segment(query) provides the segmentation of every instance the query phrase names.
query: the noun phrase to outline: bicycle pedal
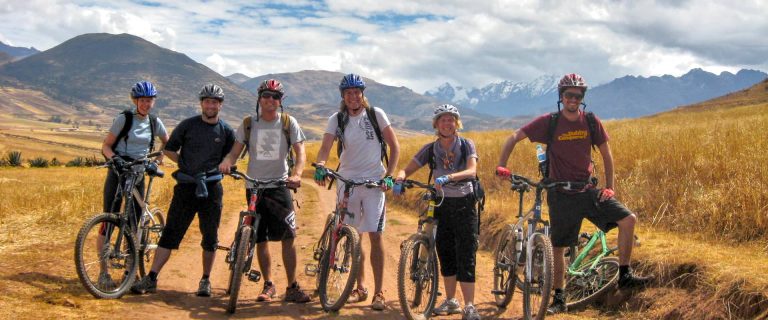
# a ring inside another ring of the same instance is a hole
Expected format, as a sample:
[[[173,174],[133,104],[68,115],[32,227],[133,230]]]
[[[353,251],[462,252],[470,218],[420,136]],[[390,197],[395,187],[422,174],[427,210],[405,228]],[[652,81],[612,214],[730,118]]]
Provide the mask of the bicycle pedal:
[[[306,265],[305,266],[305,275],[312,277],[316,276],[319,271],[319,269],[317,265],[313,264],[308,264]]]
[[[506,291],[504,290],[492,290],[491,293],[495,295],[501,295],[506,294]]]
[[[218,244],[216,249],[219,250],[230,251],[230,248],[228,247],[223,246],[219,245]]]
[[[248,280],[253,282],[257,282],[260,281],[261,277],[261,273],[258,271],[254,270],[250,270],[247,274]]]

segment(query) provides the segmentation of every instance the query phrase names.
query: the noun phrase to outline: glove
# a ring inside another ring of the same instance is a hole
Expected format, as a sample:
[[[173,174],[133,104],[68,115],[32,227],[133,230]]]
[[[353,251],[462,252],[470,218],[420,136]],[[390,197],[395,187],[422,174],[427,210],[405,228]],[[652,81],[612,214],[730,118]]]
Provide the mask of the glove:
[[[446,175],[444,175],[437,178],[436,177],[435,184],[439,185],[443,185],[449,182],[450,180],[448,176]]]
[[[503,166],[497,166],[496,169],[496,175],[502,177],[509,177],[511,174],[510,170],[507,168]]]
[[[405,189],[403,187],[402,183],[395,183],[393,186],[392,191],[393,189],[393,194],[398,195],[402,195],[405,193]]]
[[[391,189],[392,188],[394,183],[393,180],[392,176],[388,176],[390,175],[386,176],[382,179],[382,184],[384,184],[387,188]]]
[[[614,190],[613,190],[610,188],[603,188],[600,194],[600,200],[601,202],[612,198],[615,194]]]
[[[124,159],[117,155],[115,155],[110,159],[112,160],[112,164],[117,171],[123,171],[127,165],[127,163]]]
[[[325,179],[327,172],[325,167],[323,166],[318,166],[315,171],[314,176],[314,180],[318,181],[322,181]]]

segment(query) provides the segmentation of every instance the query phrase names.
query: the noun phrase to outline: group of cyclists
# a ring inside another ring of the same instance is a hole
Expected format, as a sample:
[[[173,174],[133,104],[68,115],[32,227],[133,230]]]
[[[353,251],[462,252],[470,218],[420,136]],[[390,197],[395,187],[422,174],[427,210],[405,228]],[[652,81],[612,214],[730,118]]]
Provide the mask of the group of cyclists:
[[[288,281],[283,300],[304,304],[312,299],[296,282],[296,215],[290,190],[300,187],[306,160],[302,128],[294,117],[285,115],[282,104],[286,90],[278,80],[268,79],[259,86],[255,114],[247,117],[236,131],[219,117],[225,98],[223,89],[215,84],[206,84],[199,93],[201,114],[182,120],[169,136],[162,121],[151,114],[157,95],[154,85],[146,81],[136,83],[130,93],[136,109],[117,115],[103,143],[102,151],[117,167],[150,153],[155,136],[160,138],[164,155],[179,165],[173,176],[176,181],[166,223],[149,273],[130,288],[132,292],[140,294],[156,291],[160,272],[180,243],[197,213],[200,226],[203,272],[196,295],[211,296],[210,275],[215,258],[222,207],[223,188],[220,181],[229,171],[245,148],[249,156],[246,174],[257,179],[282,179],[287,183],[264,192],[258,210],[263,213],[258,229],[256,256],[265,282],[257,301],[270,301],[277,298],[277,290],[271,274],[271,257],[267,241],[280,241]],[[374,283],[373,292],[367,289],[365,267],[358,273],[357,286],[348,299],[350,303],[369,301],[372,310],[385,310],[387,306],[383,290],[385,255],[383,236],[386,223],[385,192],[392,188],[396,197],[403,194],[402,181],[426,164],[435,172],[434,184],[445,196],[434,215],[440,222],[436,234],[436,246],[445,288],[445,301],[433,310],[435,315],[462,314],[464,319],[480,319],[474,300],[479,223],[476,200],[478,154],[473,140],[460,136],[462,122],[458,108],[448,103],[435,107],[431,122],[437,139],[424,145],[403,169],[397,170],[400,149],[396,133],[384,110],[370,104],[365,94],[366,83],[358,74],[346,74],[339,83],[340,110],[329,117],[315,164],[314,181],[321,186],[329,182],[325,165],[333,144],[337,143],[339,159],[338,174],[354,181],[381,180],[381,188],[357,188],[349,196],[347,208],[351,214],[345,222],[368,236],[370,247],[368,256],[363,252],[361,261],[370,260]],[[590,146],[598,146],[605,168],[605,188],[590,183],[582,190],[557,190],[548,193],[554,259],[555,293],[549,312],[567,312],[564,294],[564,249],[576,243],[582,220],[586,218],[605,231],[619,227],[620,276],[619,288],[646,285],[652,278],[635,275],[629,268],[636,216],[615,199],[612,155],[608,143],[609,137],[598,118],[592,125],[581,106],[588,87],[583,78],[570,73],[560,80],[558,101],[559,119],[550,138],[550,114],[543,115],[516,131],[505,143],[494,173],[501,178],[510,176],[507,161],[517,142],[527,138],[533,142],[548,143],[550,178],[557,181],[588,181],[594,172]],[[112,207],[118,176],[110,172],[104,184],[104,212],[116,212],[120,207]],[[462,291],[463,307],[456,298],[457,286]],[[106,276],[98,281],[112,281]],[[251,197],[246,187],[246,200]],[[336,189],[343,190],[343,181]]]

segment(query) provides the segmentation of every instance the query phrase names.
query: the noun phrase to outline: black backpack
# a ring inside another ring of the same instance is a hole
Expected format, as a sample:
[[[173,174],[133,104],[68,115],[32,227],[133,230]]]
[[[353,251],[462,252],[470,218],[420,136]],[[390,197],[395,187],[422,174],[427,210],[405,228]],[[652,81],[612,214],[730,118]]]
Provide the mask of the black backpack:
[[[479,176],[476,175],[473,184],[473,195],[475,200],[478,217],[478,233],[479,235],[480,223],[480,213],[484,211],[485,197],[484,190],[480,182]],[[466,159],[469,152],[468,142],[464,137],[458,136],[460,146],[461,156],[457,164],[457,169],[466,166]],[[432,181],[433,171],[437,164],[434,152],[434,144],[438,143],[438,139],[427,148],[429,172],[428,181]]]
[[[552,143],[557,124],[559,119],[560,113],[558,112],[552,112],[549,116],[549,121],[546,144],[546,159],[544,163],[539,167],[543,178],[549,178],[549,161],[551,158],[550,146]],[[594,113],[590,111],[585,114],[588,125],[589,135],[591,142],[592,148],[594,151],[596,146],[594,140],[597,128],[597,122]]]
[[[122,138],[127,144],[128,134],[132,126],[133,122],[133,117],[134,113],[131,109],[127,109],[121,112],[125,117],[125,122],[123,127],[117,136],[115,141],[110,148],[115,152],[117,146]],[[151,113],[148,115],[150,122],[150,129],[151,135],[149,145],[149,153],[153,152],[154,147],[155,135],[155,128],[157,120],[157,115]]]

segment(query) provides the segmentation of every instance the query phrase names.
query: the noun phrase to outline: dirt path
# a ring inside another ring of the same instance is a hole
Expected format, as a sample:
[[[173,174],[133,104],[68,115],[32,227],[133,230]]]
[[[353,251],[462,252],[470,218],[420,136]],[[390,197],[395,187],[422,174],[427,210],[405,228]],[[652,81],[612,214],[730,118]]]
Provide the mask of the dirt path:
[[[415,230],[416,218],[393,210],[389,210],[385,234],[386,254],[384,290],[388,306],[386,311],[372,311],[368,302],[348,304],[337,314],[329,314],[322,311],[315,289],[315,279],[303,274],[304,264],[313,262],[311,255],[312,247],[319,237],[325,217],[333,210],[335,198],[334,192],[316,186],[311,180],[305,180],[297,198],[301,206],[298,212],[299,235],[296,240],[299,260],[297,274],[299,282],[305,291],[313,293],[313,301],[304,305],[280,302],[287,286],[279,243],[271,243],[273,281],[278,288],[279,299],[268,304],[254,301],[263,286],[263,282],[256,283],[244,281],[237,312],[230,317],[237,318],[266,317],[272,319],[313,319],[336,318],[403,319],[397,299],[396,277],[400,242]],[[224,294],[228,279],[228,271],[223,261],[224,251],[219,252],[212,276],[213,298],[201,298],[194,295],[201,274],[199,240],[199,233],[193,224],[179,251],[175,252],[159,276],[159,293],[142,296],[125,296],[122,301],[129,302],[130,316],[140,318],[169,319],[188,318],[216,319],[229,317],[224,310],[229,298]],[[500,314],[492,303],[493,297],[490,293],[492,286],[490,253],[482,252],[478,254],[476,305],[484,318],[495,318],[518,319],[519,307]],[[225,212],[220,231],[221,245],[228,245],[233,237],[236,221],[237,204],[225,203]],[[367,271],[366,287],[373,290],[373,279],[368,262],[365,267]],[[370,244],[365,236],[363,246],[367,252]],[[461,319],[459,315],[440,319]],[[520,306],[519,302],[513,302],[512,306]],[[459,300],[463,300],[458,292]],[[445,298],[439,297],[439,302]]]

